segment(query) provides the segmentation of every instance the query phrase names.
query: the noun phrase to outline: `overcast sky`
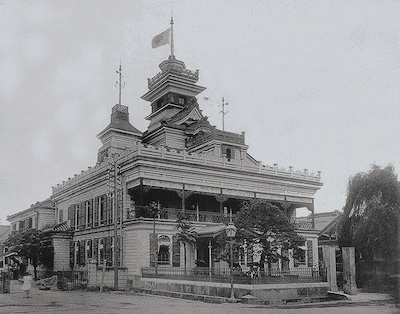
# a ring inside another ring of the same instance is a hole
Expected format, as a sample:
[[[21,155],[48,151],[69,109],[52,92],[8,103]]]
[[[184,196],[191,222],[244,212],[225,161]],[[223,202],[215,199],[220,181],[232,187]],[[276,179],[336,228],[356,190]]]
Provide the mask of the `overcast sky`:
[[[384,166],[390,163],[400,170],[400,74],[400,1],[334,0],[315,1],[249,0],[175,0],[173,4],[175,52],[177,58],[185,62],[188,69],[200,71],[199,84],[208,88],[198,97],[198,102],[212,124],[221,129],[221,97],[228,101],[225,130],[236,132],[245,131],[250,155],[268,165],[276,163],[280,167],[322,172],[323,187],[315,195],[315,212],[341,210],[344,205],[348,178],[358,172],[368,170],[373,163]],[[0,0],[0,220],[7,225],[6,216],[28,208],[31,204],[51,196],[51,187],[94,165],[101,142],[95,137],[110,121],[111,107],[118,102],[117,71],[121,59],[125,85],[121,102],[129,107],[131,123],[141,131],[146,131],[149,122],[143,118],[150,113],[150,105],[140,98],[147,90],[147,78],[159,73],[158,65],[169,56],[169,45],[151,49],[151,38],[170,27],[171,1],[132,0],[128,1],[15,1]]]

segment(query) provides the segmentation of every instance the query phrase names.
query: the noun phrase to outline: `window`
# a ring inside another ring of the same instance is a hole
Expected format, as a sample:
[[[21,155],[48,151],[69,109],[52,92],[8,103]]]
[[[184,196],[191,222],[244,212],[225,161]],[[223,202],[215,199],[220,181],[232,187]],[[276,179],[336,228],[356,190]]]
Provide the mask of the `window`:
[[[63,210],[61,209],[59,209],[59,222],[63,222]]]
[[[92,226],[93,218],[93,213],[91,201],[86,201],[85,203],[85,207],[86,223],[86,227],[90,227]]]
[[[29,217],[28,222],[28,228],[33,228],[33,218],[31,217]]]
[[[78,229],[79,227],[79,222],[80,210],[80,206],[78,205],[76,205],[75,214],[75,229]]]
[[[99,199],[99,224],[105,224],[106,220],[106,197],[104,196],[100,196]]]
[[[105,255],[104,240],[103,238],[99,239],[98,240],[98,263],[101,264],[102,264],[104,259],[105,259]]]
[[[158,239],[158,264],[161,265],[169,265],[171,262],[171,241],[170,237],[165,235],[161,235]]]
[[[79,247],[79,243],[78,241],[74,243],[74,264],[76,265],[80,265],[80,254]]]
[[[24,224],[25,226],[24,221],[25,220],[21,220],[20,222],[19,220],[19,227],[17,228],[21,229],[24,229]]]
[[[16,229],[16,223],[12,224],[12,230],[15,231]]]
[[[92,258],[92,240],[86,240],[85,247],[85,259],[87,262],[87,260]]]
[[[230,160],[232,159],[232,149],[228,147],[227,147],[225,151],[226,157],[229,161]]]
[[[181,105],[185,105],[185,98],[183,97],[179,97],[179,104]]]

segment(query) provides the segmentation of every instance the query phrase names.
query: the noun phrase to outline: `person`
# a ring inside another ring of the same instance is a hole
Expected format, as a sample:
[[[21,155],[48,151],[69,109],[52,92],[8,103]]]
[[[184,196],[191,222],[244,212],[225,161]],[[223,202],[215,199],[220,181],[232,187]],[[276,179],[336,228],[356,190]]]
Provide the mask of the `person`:
[[[26,292],[26,298],[29,298],[29,293],[31,288],[32,282],[32,277],[28,271],[25,276],[22,278],[23,284],[21,290]]]

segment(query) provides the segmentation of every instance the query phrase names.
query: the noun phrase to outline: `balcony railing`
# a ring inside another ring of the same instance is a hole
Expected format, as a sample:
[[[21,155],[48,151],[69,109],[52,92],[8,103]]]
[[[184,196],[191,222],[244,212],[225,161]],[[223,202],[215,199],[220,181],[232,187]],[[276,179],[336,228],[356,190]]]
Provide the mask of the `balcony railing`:
[[[312,225],[312,221],[294,221],[294,222],[296,229],[313,229]]]
[[[199,211],[193,210],[185,210],[184,213],[188,217],[190,221],[202,222],[221,223],[225,223],[229,222],[229,217],[225,216],[225,215],[218,212]],[[128,211],[127,215],[127,219],[129,220],[141,217],[146,218],[153,218],[152,214],[148,211],[146,206],[135,206],[135,208]],[[182,209],[168,208],[162,208],[156,218],[160,219],[164,219],[177,220],[179,215],[183,213]]]
[[[237,284],[268,284],[291,283],[318,282],[326,281],[326,269],[315,269],[310,267],[300,268],[294,268],[290,270],[275,270],[268,272],[257,270],[246,269],[246,267],[235,267],[233,270],[233,281]],[[160,278],[172,280],[187,280],[198,281],[221,282],[225,283],[230,282],[230,268],[218,268],[196,267],[192,268],[174,267],[158,266],[156,271],[155,267],[142,267],[142,277],[147,278]]]

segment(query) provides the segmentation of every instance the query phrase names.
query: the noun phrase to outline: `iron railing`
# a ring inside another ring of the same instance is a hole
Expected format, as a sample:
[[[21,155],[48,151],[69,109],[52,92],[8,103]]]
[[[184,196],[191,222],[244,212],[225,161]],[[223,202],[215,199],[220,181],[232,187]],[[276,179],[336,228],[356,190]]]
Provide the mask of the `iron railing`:
[[[87,287],[88,279],[88,275],[87,271],[58,271],[57,274],[57,288],[61,290],[70,290],[83,289]]]
[[[184,212],[190,221],[204,222],[221,223],[225,223],[229,222],[229,218],[225,215],[218,212],[199,211],[193,210],[185,210]],[[179,214],[183,213],[182,209],[168,208],[162,208],[156,218],[159,219],[165,219],[178,220]],[[127,215],[127,219],[129,220],[141,217],[148,218],[152,218],[150,213],[147,210],[146,206],[135,206],[134,210],[128,211]]]
[[[267,272],[257,269],[250,269],[235,267],[233,270],[233,281],[237,284],[268,284],[291,283],[322,282],[326,281],[326,269],[299,268],[283,271],[285,270],[275,270]],[[142,267],[142,278],[159,278],[175,280],[203,281],[229,283],[231,276],[230,268],[215,268],[199,267],[191,268],[158,266],[156,270],[155,267]]]
[[[5,271],[0,271],[0,293],[10,293],[10,279],[11,275],[9,272]]]

